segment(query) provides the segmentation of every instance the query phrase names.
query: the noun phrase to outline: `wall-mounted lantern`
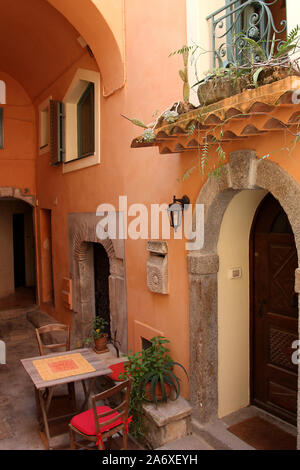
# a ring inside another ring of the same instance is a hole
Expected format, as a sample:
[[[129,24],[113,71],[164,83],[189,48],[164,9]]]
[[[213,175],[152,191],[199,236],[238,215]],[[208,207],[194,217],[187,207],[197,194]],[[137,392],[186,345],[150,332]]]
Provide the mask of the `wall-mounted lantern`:
[[[173,203],[171,203],[167,209],[170,223],[170,226],[174,228],[175,233],[180,226],[182,222],[182,216],[183,210],[187,209],[190,203],[190,200],[188,196],[184,195],[181,199],[176,199],[176,196],[173,197]]]

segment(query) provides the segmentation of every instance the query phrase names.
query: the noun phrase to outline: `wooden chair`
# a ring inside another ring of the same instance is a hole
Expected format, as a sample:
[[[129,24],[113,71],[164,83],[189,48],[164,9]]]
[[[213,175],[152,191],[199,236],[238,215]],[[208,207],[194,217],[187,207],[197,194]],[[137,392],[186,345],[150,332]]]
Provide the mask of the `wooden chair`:
[[[70,351],[70,327],[67,325],[57,323],[55,324],[49,324],[35,329],[39,350],[41,356],[47,355],[47,351],[51,353],[58,352],[55,350],[60,349],[64,351]],[[70,383],[72,384],[68,384],[68,395],[72,402],[72,406],[75,410],[76,408],[75,383]],[[62,340],[59,339],[60,342],[47,342],[52,340],[51,335],[56,332],[58,334],[62,333]],[[46,389],[46,393],[49,393],[48,389]],[[45,341],[46,338],[47,344]]]
[[[43,356],[46,354],[45,349],[50,350],[50,352],[55,352],[55,349],[62,348],[66,351],[70,351],[70,327],[66,325],[60,324],[49,324],[36,329],[36,334],[40,355]],[[47,344],[41,339],[41,335],[46,335],[50,336],[53,332],[64,332],[65,340],[59,343],[53,343]]]
[[[92,408],[73,417],[69,425],[70,435],[70,442],[71,450],[76,450],[76,448],[83,448],[89,450],[104,450],[105,446],[103,440],[106,439],[111,440],[113,435],[122,432],[123,436],[123,449],[127,450],[127,442],[128,426],[131,418],[128,417],[129,409],[129,404],[131,385],[131,381],[128,380],[110,389],[93,396],[92,397]],[[119,394],[122,392],[121,403],[113,408],[106,406],[97,406],[97,403]],[[76,441],[76,434],[83,439],[80,441]],[[91,443],[96,443],[91,448]]]

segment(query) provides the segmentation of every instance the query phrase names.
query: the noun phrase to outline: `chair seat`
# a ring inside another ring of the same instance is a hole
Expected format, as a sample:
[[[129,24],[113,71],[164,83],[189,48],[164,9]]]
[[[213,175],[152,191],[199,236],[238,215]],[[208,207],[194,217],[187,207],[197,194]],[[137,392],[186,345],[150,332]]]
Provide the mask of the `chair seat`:
[[[71,425],[84,434],[91,436],[96,436],[97,432],[96,429],[94,416],[92,408],[73,417],[71,421]],[[105,422],[119,415],[118,411],[104,417],[99,418],[100,428],[101,433],[108,431],[113,428],[122,424],[123,422],[121,417],[115,421],[105,426]],[[97,414],[105,413],[109,411],[113,411],[110,407],[104,406],[97,406]]]
[[[113,372],[108,377],[114,381],[124,381],[124,379],[118,377],[122,374],[125,373],[124,362],[119,362],[121,363],[114,364],[109,366],[109,367]]]

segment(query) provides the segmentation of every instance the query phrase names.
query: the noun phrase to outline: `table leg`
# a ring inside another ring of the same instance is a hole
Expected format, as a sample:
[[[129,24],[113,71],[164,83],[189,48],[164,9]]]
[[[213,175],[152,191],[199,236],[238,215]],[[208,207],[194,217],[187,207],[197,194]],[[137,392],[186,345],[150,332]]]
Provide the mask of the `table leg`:
[[[92,389],[94,385],[96,378],[93,378],[89,380],[89,385],[87,390],[86,387],[86,386],[84,381],[82,381],[84,391],[85,395],[85,399],[83,404],[81,407],[80,412],[84,411],[87,405],[88,405],[88,401],[90,397]]]
[[[41,414],[41,410],[40,403],[39,394],[38,390],[34,387],[35,395],[36,407],[36,411],[37,419],[40,425],[41,425],[42,418]]]
[[[44,431],[45,439],[43,439],[44,436],[42,434],[42,438],[45,443],[47,448],[50,450],[51,449],[50,444],[51,438],[49,428],[47,413],[49,409],[53,392],[53,390],[51,389],[47,398],[46,404],[44,399],[42,390],[38,390],[40,406],[42,414],[43,419]],[[49,399],[50,396],[50,401]]]

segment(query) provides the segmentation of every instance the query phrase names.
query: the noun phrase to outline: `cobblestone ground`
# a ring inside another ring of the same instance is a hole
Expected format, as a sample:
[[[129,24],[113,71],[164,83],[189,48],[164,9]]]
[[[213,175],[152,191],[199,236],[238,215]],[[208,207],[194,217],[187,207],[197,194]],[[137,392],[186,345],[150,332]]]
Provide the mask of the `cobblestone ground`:
[[[26,313],[31,309],[25,308],[16,310],[0,311],[0,339],[5,341],[7,349],[6,365],[0,364],[0,450],[45,450],[40,434],[37,420],[34,387],[27,373],[21,363],[21,359],[39,356],[34,326],[27,320]],[[53,449],[69,449],[69,443],[68,422],[66,422],[63,429],[64,433],[53,438]],[[79,382],[76,386],[76,396],[79,404],[83,399],[83,391]],[[122,444],[119,438],[113,440],[112,449],[120,449]],[[107,387],[99,380],[96,384],[96,394]],[[129,440],[129,449],[140,449],[141,447]],[[66,393],[66,388],[56,387],[56,394]],[[55,435],[55,428],[51,436]]]
[[[39,355],[34,328],[26,319],[26,314],[27,310],[21,309],[13,311],[4,311],[0,312],[0,338],[5,341],[7,347],[6,351],[7,355],[6,365],[0,365],[0,450],[21,449],[44,449],[40,436],[36,416],[36,411],[33,385],[21,363],[20,360],[27,357],[31,357]]]

